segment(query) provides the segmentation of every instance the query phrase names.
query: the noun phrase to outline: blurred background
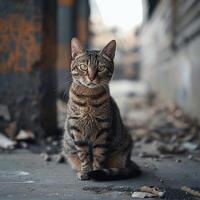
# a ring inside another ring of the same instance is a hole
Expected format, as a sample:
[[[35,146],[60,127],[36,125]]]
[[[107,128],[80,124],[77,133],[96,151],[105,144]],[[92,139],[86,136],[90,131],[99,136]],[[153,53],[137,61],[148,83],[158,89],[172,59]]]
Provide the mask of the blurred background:
[[[194,199],[188,192],[184,192],[180,189],[184,184],[200,192],[200,173],[199,169],[200,157],[200,34],[200,0],[60,0],[0,0],[0,199],[4,200],[29,199],[109,199],[130,199],[132,192],[137,191],[143,185],[155,186],[165,190],[165,199],[186,199],[190,200]],[[124,124],[127,126],[135,144],[132,154],[132,159],[142,168],[143,176],[135,179],[103,183],[89,181],[86,185],[76,180],[76,176],[70,169],[69,165],[56,165],[65,161],[62,151],[62,140],[66,115],[66,105],[68,98],[68,91],[71,83],[70,66],[71,55],[70,44],[72,37],[77,37],[87,49],[102,49],[110,40],[115,39],[117,43],[117,47],[115,59],[115,71],[110,86],[111,94],[118,103]]]
[[[185,1],[181,0],[125,0],[121,1],[111,0],[14,0],[6,1],[0,0],[0,149],[34,148],[35,144],[39,144],[48,152],[59,150],[58,145],[63,131],[64,121],[66,117],[65,112],[66,103],[68,98],[68,90],[71,82],[70,69],[70,42],[72,37],[78,37],[88,49],[101,49],[112,39],[117,40],[117,48],[115,60],[115,71],[111,85],[111,92],[119,105],[124,122],[129,128],[138,147],[144,144],[148,151],[153,145],[159,153],[175,153],[195,151],[199,150],[200,138],[199,120],[200,116],[200,69],[199,65],[200,39],[200,1],[196,0]]]

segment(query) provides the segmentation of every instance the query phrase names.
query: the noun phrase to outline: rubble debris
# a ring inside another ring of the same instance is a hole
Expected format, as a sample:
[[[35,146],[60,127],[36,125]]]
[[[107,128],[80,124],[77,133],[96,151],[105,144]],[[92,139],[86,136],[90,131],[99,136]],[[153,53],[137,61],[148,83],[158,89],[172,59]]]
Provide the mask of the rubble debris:
[[[150,193],[137,191],[135,192],[133,192],[131,196],[134,198],[148,198],[157,197],[157,195]]]
[[[144,125],[146,126],[149,122],[150,118],[149,120],[148,115],[146,115],[146,114],[136,110],[133,111],[135,112],[129,112],[126,116],[127,120],[126,123],[129,127],[133,126],[138,128],[137,129],[141,128],[141,132],[146,132],[146,130],[143,130]]]
[[[183,148],[187,149],[189,151],[194,151],[200,148],[200,145],[192,142],[184,142],[182,146],[183,146]]]
[[[51,153],[52,153],[53,148],[51,147],[53,146],[47,145],[46,148],[46,152]]]
[[[181,163],[183,161],[179,159],[176,159],[175,162],[177,163]]]
[[[186,151],[185,148],[182,147],[178,144],[172,144],[158,143],[158,144],[157,148],[160,153],[165,154],[180,154],[185,152]]]
[[[4,130],[6,135],[13,140],[15,139],[17,130],[17,124],[15,121],[13,122],[8,123],[8,124],[5,128]]]
[[[174,103],[168,102],[162,99],[156,95],[150,105],[143,100],[147,97],[141,97],[139,109],[138,105],[133,103],[127,106],[129,109],[124,118],[124,123],[129,129],[135,143],[135,146],[138,150],[146,144],[152,145],[153,154],[157,153],[160,154],[168,155],[200,152],[200,125],[197,120],[193,119],[186,115],[180,107]],[[135,102],[135,98],[137,99],[137,97],[131,97],[133,102]],[[152,154],[151,151],[147,153]],[[146,155],[140,155],[143,157]],[[154,144],[155,141],[156,147]]]
[[[139,155],[139,157],[144,158],[160,158],[160,155],[156,154],[152,154],[145,152],[141,152]]]
[[[57,155],[56,156],[56,163],[64,163],[66,161],[65,156],[61,153]]]
[[[188,155],[188,159],[190,160],[193,159],[193,155],[189,154],[191,155]]]
[[[6,121],[10,121],[11,119],[11,117],[7,106],[5,105],[0,104],[0,118],[2,118]]]
[[[34,140],[35,138],[35,136],[31,130],[20,130],[20,131],[16,137],[16,140]]]
[[[19,143],[20,145],[20,147],[24,148],[22,149],[27,149],[28,148],[28,144],[25,142],[23,141]]]
[[[182,191],[186,191],[185,192],[190,194],[196,197],[199,197],[200,199],[200,192],[198,191],[196,191],[190,188],[191,187],[182,186],[181,189]]]
[[[46,154],[44,157],[44,160],[48,162],[52,160],[51,159],[50,155]]]
[[[157,196],[162,198],[163,196],[164,198],[165,192],[166,191],[161,191],[159,188],[155,187],[151,186],[153,187],[146,186],[142,186],[140,189],[140,191],[150,193]]]
[[[50,155],[46,153],[42,153],[40,154],[43,159],[48,162],[52,160]]]
[[[11,140],[1,133],[0,134],[0,148],[5,149],[14,149],[14,147],[16,143],[17,142],[15,142]]]
[[[46,139],[47,142],[50,143],[54,140],[53,139],[51,136],[48,136]]]
[[[55,141],[52,141],[52,145],[54,146],[58,146],[59,142],[57,140],[53,140]]]
[[[200,156],[193,156],[193,160],[199,162],[200,162]]]

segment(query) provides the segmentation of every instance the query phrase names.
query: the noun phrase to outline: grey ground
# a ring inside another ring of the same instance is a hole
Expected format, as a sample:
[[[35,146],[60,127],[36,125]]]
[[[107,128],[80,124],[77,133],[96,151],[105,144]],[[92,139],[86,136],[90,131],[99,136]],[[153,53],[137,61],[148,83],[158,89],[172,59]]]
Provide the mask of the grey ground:
[[[38,154],[34,154],[26,150],[16,150],[11,153],[0,152],[0,200],[25,200],[23,199],[33,200],[37,199],[42,200],[63,200],[84,200],[97,199],[112,200],[117,199],[124,200],[133,199],[130,192],[139,189],[142,185],[153,186],[157,186],[167,191],[165,199],[172,200],[186,200],[195,199],[180,191],[180,186],[187,186],[200,190],[200,158],[196,161],[190,157],[199,155],[199,150],[194,151],[194,154],[190,152],[184,154],[176,155],[172,151],[172,155],[161,155],[157,148],[157,143],[167,141],[169,136],[172,140],[169,144],[174,145],[177,141],[180,145],[189,140],[193,147],[197,139],[193,141],[187,138],[192,134],[188,132],[183,134],[183,138],[181,140],[172,136],[177,134],[176,131],[181,129],[174,127],[175,133],[167,126],[168,112],[160,111],[157,115],[152,115],[153,106],[146,106],[146,95],[148,88],[144,84],[124,82],[119,82],[111,85],[111,92],[118,104],[122,115],[131,131],[134,131],[133,136],[138,140],[133,151],[133,159],[141,167],[143,174],[138,178],[120,181],[103,182],[85,181],[78,181],[75,174],[67,163],[60,164],[56,164],[55,160],[47,162]],[[162,124],[162,129],[167,131],[159,136],[158,140],[149,141],[154,134],[150,134],[149,128]],[[64,114],[65,110],[61,103],[58,108],[60,126],[63,127]],[[174,123],[176,122],[180,126],[180,122],[173,118]],[[134,109],[133,102],[137,105]],[[153,107],[157,108],[157,102]],[[181,125],[185,125],[184,120]]]
[[[131,192],[107,191],[101,191],[101,187],[110,186],[115,190],[115,188],[126,188],[126,185],[134,190],[144,185],[150,185],[162,187],[179,188],[184,185],[191,187],[195,187],[200,186],[200,176],[199,163],[194,161],[190,161],[186,158],[182,157],[160,159],[152,158],[141,158],[137,157],[133,159],[143,168],[143,176],[133,179],[121,181],[106,182],[82,181],[78,181],[74,173],[67,164],[57,164],[54,162],[46,162],[37,154],[33,154],[23,150],[11,154],[7,153],[3,153],[0,157],[0,200],[6,200],[11,199],[16,200],[31,199],[29,200],[38,199],[42,200],[47,199],[51,200],[56,199],[65,199],[69,200],[86,199],[132,199]],[[100,189],[99,193],[94,192],[92,187],[99,187]],[[85,192],[84,188],[90,189]]]

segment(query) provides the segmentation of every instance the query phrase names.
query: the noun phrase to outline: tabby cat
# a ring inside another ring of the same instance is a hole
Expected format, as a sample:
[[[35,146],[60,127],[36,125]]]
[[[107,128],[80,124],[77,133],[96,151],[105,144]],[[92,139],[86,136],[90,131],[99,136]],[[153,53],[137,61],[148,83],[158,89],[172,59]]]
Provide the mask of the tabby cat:
[[[67,106],[67,117],[65,127],[64,140],[64,151],[71,166],[76,170],[78,178],[81,180],[93,179],[98,180],[109,180],[124,179],[136,176],[140,174],[140,168],[130,159],[133,143],[131,138],[123,124],[118,107],[109,92],[109,82],[113,74],[114,66],[113,60],[115,55],[116,43],[114,40],[110,41],[101,51],[94,50],[92,51],[88,51],[83,48],[78,39],[73,38],[71,42],[72,59],[71,66],[71,72],[73,81],[69,91],[69,100]]]

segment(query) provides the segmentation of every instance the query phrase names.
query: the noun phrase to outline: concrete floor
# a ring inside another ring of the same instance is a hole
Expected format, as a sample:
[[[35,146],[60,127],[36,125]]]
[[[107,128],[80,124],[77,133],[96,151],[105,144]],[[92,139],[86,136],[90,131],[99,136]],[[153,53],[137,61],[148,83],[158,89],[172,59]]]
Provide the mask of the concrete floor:
[[[135,179],[121,181],[105,182],[83,181],[78,181],[74,173],[70,168],[68,164],[56,164],[54,161],[50,162],[46,162],[37,154],[33,154],[27,151],[22,150],[12,153],[0,153],[0,200],[13,200],[20,199],[18,200],[28,199],[32,200],[37,199],[44,200],[63,199],[68,200],[87,199],[110,199],[124,199],[122,200],[133,199],[130,192],[123,192],[119,191],[121,187],[127,190],[133,190],[145,185],[150,185],[168,188],[168,187],[178,189],[184,185],[191,187],[200,187],[200,163],[189,160],[185,157],[181,157],[160,159],[135,157],[134,159],[141,167],[144,172],[142,176]],[[183,199],[180,194],[176,199]],[[110,188],[106,192],[105,188]],[[176,162],[178,158],[180,162]],[[171,197],[167,199],[175,199]],[[183,198],[186,199],[193,199],[191,198]]]
[[[42,200],[79,200],[77,199],[86,200],[94,199],[99,200],[112,200],[117,199],[124,200],[133,199],[130,193],[144,185],[161,187],[167,190],[165,199],[172,200],[174,199],[187,200],[195,199],[190,196],[185,195],[185,193],[180,191],[180,187],[185,185],[186,186],[199,189],[200,187],[200,162],[189,160],[186,155],[169,157],[167,158],[142,158],[138,156],[141,152],[155,153],[155,147],[154,143],[148,144],[144,143],[141,148],[137,149],[136,144],[133,153],[133,160],[140,165],[143,172],[143,176],[133,179],[118,181],[103,182],[85,181],[78,181],[74,172],[73,172],[68,164],[56,164],[56,161],[48,162],[44,161],[39,154],[34,154],[24,150],[16,150],[12,153],[0,152],[0,200],[33,200],[37,199]],[[133,88],[133,83],[125,82],[121,82],[117,85],[111,85],[111,92],[119,105],[122,116],[126,116],[130,111],[132,101],[129,97],[130,95],[143,96],[145,95],[147,89],[144,84],[135,83]],[[141,114],[139,115],[136,111],[137,118],[140,116],[147,117],[147,111],[145,109],[140,109]],[[64,127],[62,123],[60,127]],[[125,193],[121,191],[125,189]]]

